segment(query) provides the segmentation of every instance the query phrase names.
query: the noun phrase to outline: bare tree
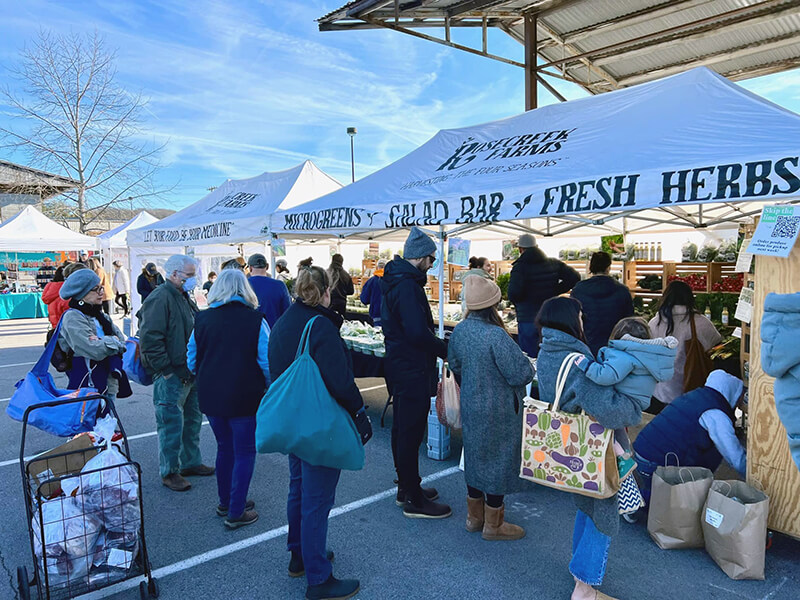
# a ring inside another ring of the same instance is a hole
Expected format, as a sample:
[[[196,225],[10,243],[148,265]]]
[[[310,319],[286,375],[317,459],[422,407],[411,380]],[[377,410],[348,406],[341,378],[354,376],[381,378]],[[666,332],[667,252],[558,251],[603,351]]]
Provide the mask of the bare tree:
[[[141,116],[147,102],[139,95],[126,92],[116,83],[115,54],[107,49],[103,38],[97,34],[84,36],[75,34],[63,35],[41,32],[31,46],[22,51],[19,65],[11,70],[19,85],[19,89],[6,88],[0,92],[21,123],[17,130],[0,128],[7,147],[24,149],[37,167],[63,174],[78,182],[77,189],[66,196],[82,232],[109,207],[120,202],[144,201],[165,191],[153,188],[153,175],[160,166],[158,156],[163,148],[146,139],[141,129]]]

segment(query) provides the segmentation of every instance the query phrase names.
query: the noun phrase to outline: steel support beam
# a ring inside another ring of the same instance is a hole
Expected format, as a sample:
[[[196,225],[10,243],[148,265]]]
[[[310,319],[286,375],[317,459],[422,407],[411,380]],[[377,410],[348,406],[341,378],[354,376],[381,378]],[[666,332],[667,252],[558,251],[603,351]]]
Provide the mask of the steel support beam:
[[[525,39],[524,45],[525,67],[525,111],[534,109],[538,107],[537,48],[537,17],[534,15],[525,15],[524,25]]]

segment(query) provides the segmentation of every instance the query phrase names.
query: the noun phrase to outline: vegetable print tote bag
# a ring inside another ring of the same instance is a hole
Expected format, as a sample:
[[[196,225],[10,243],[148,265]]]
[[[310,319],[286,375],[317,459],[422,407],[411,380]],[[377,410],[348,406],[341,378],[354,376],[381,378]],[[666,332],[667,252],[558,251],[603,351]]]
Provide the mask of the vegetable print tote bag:
[[[619,474],[613,450],[613,430],[606,429],[586,414],[571,414],[559,410],[559,404],[568,373],[579,353],[571,353],[565,357],[557,376],[555,400],[551,409],[549,404],[528,397],[524,401],[522,451],[520,477],[542,485],[595,498],[609,498],[620,490]]]

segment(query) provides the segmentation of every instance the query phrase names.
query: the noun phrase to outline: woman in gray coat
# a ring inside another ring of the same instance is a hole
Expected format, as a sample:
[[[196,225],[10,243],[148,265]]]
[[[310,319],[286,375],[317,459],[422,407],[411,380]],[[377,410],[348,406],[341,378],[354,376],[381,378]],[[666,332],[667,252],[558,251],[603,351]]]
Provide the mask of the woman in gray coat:
[[[533,372],[530,362],[507,332],[496,309],[501,297],[500,289],[493,281],[479,277],[470,277],[465,280],[464,291],[468,312],[465,320],[456,326],[451,336],[448,352],[449,365],[461,387],[461,413],[463,432],[465,475],[468,490],[466,530],[472,532],[482,531],[482,538],[488,540],[516,540],[526,535],[523,528],[504,521],[504,495],[526,489],[527,483],[519,478],[522,429],[521,404],[525,394],[525,385],[532,380]]]

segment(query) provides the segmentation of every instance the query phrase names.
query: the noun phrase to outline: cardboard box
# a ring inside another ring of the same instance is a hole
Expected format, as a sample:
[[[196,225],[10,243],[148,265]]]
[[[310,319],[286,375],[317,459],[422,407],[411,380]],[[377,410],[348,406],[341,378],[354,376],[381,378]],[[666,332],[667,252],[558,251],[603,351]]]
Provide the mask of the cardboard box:
[[[86,462],[98,453],[89,435],[82,434],[55,448],[39,455],[29,461],[26,466],[26,470],[31,481],[32,494],[36,495],[36,490],[41,486],[41,494],[45,497],[49,497],[58,492],[61,486],[60,479],[66,475],[79,474]]]

